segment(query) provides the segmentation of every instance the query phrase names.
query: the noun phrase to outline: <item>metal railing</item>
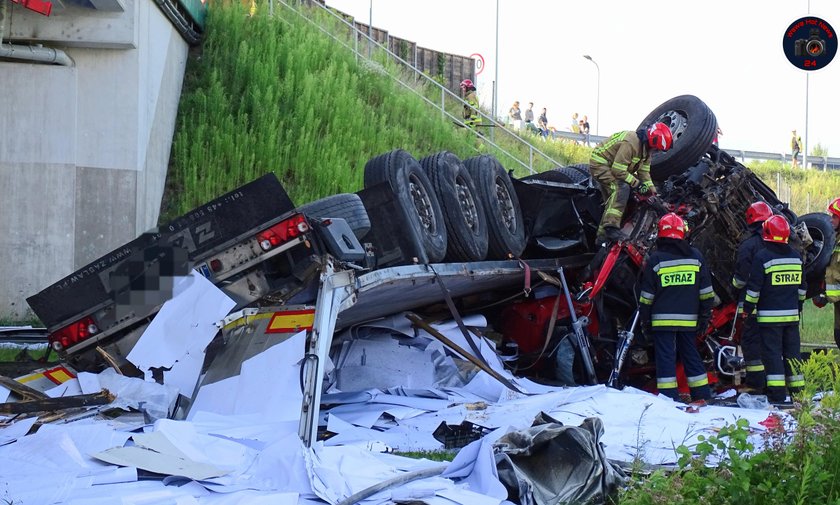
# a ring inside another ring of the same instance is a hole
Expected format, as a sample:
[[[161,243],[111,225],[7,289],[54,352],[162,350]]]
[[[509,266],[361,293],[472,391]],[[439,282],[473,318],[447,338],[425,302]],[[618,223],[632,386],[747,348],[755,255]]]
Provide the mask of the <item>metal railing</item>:
[[[478,128],[468,128],[461,117],[447,110],[447,104],[451,110],[457,110],[468,104],[464,100],[410,63],[358,29],[351,23],[326,6],[316,2],[306,2],[311,8],[319,8],[345,27],[353,37],[354,41],[352,46],[339,35],[331,32],[322,24],[315,21],[302,12],[306,9],[297,8],[299,4],[290,0],[278,0],[279,4],[287,7],[328,36],[355,54],[357,59],[361,59],[371,64],[378,65],[375,59],[376,53],[383,54],[409,72],[410,76],[400,76],[385,72],[403,87],[419,97],[426,103],[440,111],[442,117],[459,126],[467,129],[530,173],[536,173],[535,162],[542,162],[546,169],[563,165],[527,141],[490,116],[479,110],[481,122]],[[495,136],[506,135],[509,140],[528,152],[528,160],[523,160],[515,153],[499,145]],[[433,101],[417,89],[419,81],[440,93],[440,102]],[[490,133],[483,133],[478,129],[485,127],[490,128]],[[368,41],[360,48],[359,41]]]

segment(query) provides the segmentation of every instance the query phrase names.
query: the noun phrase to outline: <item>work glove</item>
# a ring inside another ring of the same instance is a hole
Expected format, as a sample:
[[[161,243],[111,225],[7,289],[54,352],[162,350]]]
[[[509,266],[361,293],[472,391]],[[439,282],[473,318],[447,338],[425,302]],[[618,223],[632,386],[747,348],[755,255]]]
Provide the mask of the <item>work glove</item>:
[[[828,303],[828,299],[824,293],[821,293],[812,298],[813,303],[816,307],[821,308],[825,307]]]
[[[656,189],[652,181],[646,181],[641,183],[638,190],[641,195],[647,195],[652,196],[656,195]]]

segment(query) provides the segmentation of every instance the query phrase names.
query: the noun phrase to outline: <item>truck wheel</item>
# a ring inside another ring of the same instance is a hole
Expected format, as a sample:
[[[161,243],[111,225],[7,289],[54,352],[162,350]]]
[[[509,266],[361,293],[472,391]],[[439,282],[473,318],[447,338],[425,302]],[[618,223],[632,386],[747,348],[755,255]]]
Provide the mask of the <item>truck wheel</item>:
[[[645,127],[657,122],[665,123],[671,130],[673,138],[672,148],[668,152],[656,151],[651,155],[651,178],[657,181],[663,181],[672,175],[679,175],[696,163],[711,146],[717,129],[717,124],[715,116],[705,103],[694,95],[682,95],[666,101],[653,110],[640,124],[639,128]]]
[[[389,182],[396,198],[406,214],[407,220],[416,230],[421,239],[429,262],[440,262],[445,257],[447,246],[447,238],[442,210],[433,190],[428,177],[416,159],[404,150],[398,149],[373,158],[366,163],[364,171],[364,180],[365,188],[384,182]]]
[[[536,180],[561,183],[570,184],[581,184],[585,186],[589,186],[591,181],[588,169],[588,165],[574,165],[565,167],[559,167],[539,173],[523,177],[522,180]],[[582,167],[586,167],[585,172]]]
[[[509,254],[516,256],[521,255],[525,248],[526,244],[523,218],[515,190],[509,176],[499,161],[489,155],[481,155],[466,160],[465,165],[475,184],[478,195],[483,204],[487,218],[488,232],[488,259],[508,259]]]
[[[800,216],[799,221],[805,224],[814,243],[803,254],[803,273],[808,284],[807,293],[808,297],[814,296],[821,291],[826,269],[832,257],[835,240],[835,235],[830,216],[824,213],[813,213]]]
[[[356,237],[361,240],[369,231],[371,227],[370,219],[364,206],[359,196],[352,193],[341,193],[308,203],[299,207],[299,211],[310,217],[321,218],[341,218],[345,219]]]
[[[485,258],[488,248],[488,239],[487,220],[482,202],[477,195],[476,188],[471,176],[459,158],[451,152],[444,151],[419,160],[421,165],[428,175],[443,212],[444,221],[447,232],[447,244],[446,261],[480,261]]]

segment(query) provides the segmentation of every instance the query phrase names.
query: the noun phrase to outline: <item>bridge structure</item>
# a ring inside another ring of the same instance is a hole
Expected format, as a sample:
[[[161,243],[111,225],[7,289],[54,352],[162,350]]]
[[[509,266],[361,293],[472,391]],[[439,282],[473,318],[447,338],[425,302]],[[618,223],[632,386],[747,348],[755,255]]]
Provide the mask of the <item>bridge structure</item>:
[[[0,228],[0,319],[22,320],[30,316],[25,298],[157,224],[189,47],[200,39],[206,7],[198,0],[0,0],[0,137]]]

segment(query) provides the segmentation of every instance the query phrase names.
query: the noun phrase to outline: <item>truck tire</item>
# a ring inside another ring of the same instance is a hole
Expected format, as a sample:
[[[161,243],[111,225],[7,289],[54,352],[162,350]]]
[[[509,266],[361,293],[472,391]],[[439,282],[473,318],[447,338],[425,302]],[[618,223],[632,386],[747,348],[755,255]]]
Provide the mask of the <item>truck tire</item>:
[[[523,180],[536,180],[569,184],[580,184],[585,186],[589,186],[591,181],[588,169],[588,165],[573,165],[565,167],[559,167],[539,173],[524,177]],[[585,173],[581,167],[586,167]]]
[[[357,239],[361,240],[370,230],[371,226],[370,220],[366,210],[359,196],[352,193],[341,193],[308,203],[299,207],[299,211],[310,217],[321,218],[343,218],[347,222]]]
[[[488,232],[488,259],[508,259],[508,255],[512,254],[517,257],[522,254],[526,245],[523,216],[515,190],[509,176],[497,159],[489,155],[482,155],[465,160],[465,166],[475,182],[477,193],[483,204],[487,218]]]
[[[451,152],[445,151],[423,158],[420,162],[431,182],[433,189],[442,209],[444,221],[447,232],[447,250],[444,260],[449,261],[481,261],[486,257],[488,246],[488,231],[486,214],[482,202],[478,197],[472,178],[461,160]]]
[[[673,146],[668,152],[654,151],[651,157],[651,178],[656,181],[663,181],[672,175],[679,175],[696,163],[711,146],[717,129],[716,117],[702,100],[692,95],[682,95],[666,101],[654,109],[640,124],[639,128],[646,127],[656,122],[662,122],[671,128],[673,139]]]
[[[447,238],[443,215],[439,202],[435,196],[429,179],[417,160],[404,150],[398,149],[373,158],[366,163],[364,171],[364,186],[368,188],[383,182],[389,183],[396,198],[406,215],[408,221],[420,237],[429,262],[440,262],[445,256],[447,248]]]
[[[799,222],[804,222],[814,242],[805,252],[803,259],[803,271],[808,285],[807,290],[807,296],[811,297],[821,292],[825,274],[825,270],[829,263],[832,255],[835,241],[835,232],[832,225],[830,215],[823,213],[811,213],[799,217]]]

